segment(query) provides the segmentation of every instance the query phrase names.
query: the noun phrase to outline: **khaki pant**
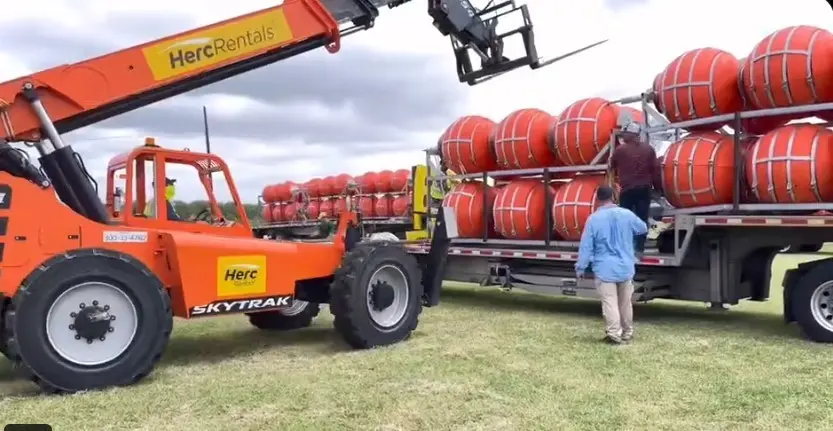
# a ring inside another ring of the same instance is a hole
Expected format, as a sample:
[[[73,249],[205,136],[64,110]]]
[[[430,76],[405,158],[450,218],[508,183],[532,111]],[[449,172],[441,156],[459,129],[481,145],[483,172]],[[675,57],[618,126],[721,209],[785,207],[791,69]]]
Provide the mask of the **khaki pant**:
[[[600,280],[596,279],[596,288],[601,298],[603,316],[605,320],[605,331],[607,335],[616,339],[629,339],[633,337],[634,328],[633,325],[633,309],[631,300],[634,292],[634,287],[632,281],[617,283],[604,282]]]

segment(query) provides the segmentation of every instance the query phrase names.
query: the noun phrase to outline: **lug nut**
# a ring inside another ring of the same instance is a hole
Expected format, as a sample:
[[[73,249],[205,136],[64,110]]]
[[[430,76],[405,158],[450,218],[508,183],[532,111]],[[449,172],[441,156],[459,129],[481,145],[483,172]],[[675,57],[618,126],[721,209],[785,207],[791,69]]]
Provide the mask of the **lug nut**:
[[[109,327],[108,330],[108,332],[114,332],[114,328],[113,327]]]
[[[93,342],[93,340],[91,339],[87,339],[87,343],[90,344],[94,343]]]
[[[102,308],[106,311],[108,311],[110,309],[109,305],[106,305]]]
[[[79,306],[80,309],[82,309],[86,308],[86,304],[84,303],[80,303]]]
[[[105,339],[105,336],[102,336],[100,337],[99,338],[100,341],[105,341],[106,337]]]
[[[95,299],[92,303],[93,306],[97,306],[98,305],[98,301],[96,300]]]
[[[112,321],[116,320],[116,316],[115,315],[111,315],[110,318],[111,322]]]
[[[75,335],[75,339],[78,340],[82,339],[81,338],[81,336],[79,335]]]
[[[77,317],[77,313],[73,312],[71,312],[70,315],[70,317],[74,318]]]
[[[75,328],[74,324],[70,324],[69,327],[70,330],[74,330]]]

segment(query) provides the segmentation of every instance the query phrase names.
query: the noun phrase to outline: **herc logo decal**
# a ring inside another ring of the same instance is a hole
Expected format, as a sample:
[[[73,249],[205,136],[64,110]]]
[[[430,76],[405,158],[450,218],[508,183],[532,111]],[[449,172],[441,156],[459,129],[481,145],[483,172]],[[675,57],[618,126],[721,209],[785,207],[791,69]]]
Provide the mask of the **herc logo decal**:
[[[155,80],[160,81],[191,72],[225,61],[245,56],[259,50],[276,47],[292,39],[292,32],[282,9],[273,9],[243,19],[214,27],[196,31],[178,38],[166,40],[143,48],[142,51]]]
[[[217,267],[217,292],[219,297],[239,296],[266,292],[266,257],[261,255],[253,256],[227,256],[218,258]]]

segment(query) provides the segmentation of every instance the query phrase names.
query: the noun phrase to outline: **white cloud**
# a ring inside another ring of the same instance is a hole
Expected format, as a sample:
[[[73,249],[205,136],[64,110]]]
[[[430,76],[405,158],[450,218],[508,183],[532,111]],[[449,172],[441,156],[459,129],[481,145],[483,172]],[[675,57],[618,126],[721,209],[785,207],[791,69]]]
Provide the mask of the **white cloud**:
[[[528,0],[539,52],[546,59],[608,37],[609,43],[544,69],[516,71],[479,86],[462,89],[459,98],[465,112],[481,114],[498,120],[517,108],[537,107],[556,115],[574,100],[595,95],[611,98],[635,95],[649,87],[653,79],[672,59],[687,49],[709,46],[725,49],[742,58],[765,35],[779,28],[799,24],[830,26],[830,7],[818,0],[794,0],[787,5],[782,1],[701,0],[696,2],[678,0],[622,1],[615,11],[609,8],[610,0]],[[214,149],[228,161],[244,199],[252,202],[264,183],[308,178],[344,172],[357,174],[370,170],[406,167],[424,161],[422,149],[434,144],[443,127],[433,131],[416,131],[399,141],[375,145],[374,150],[338,152],[333,143],[306,142],[281,136],[281,130],[274,130],[275,139],[252,139],[242,130],[240,136],[216,137]],[[141,36],[126,30],[102,36],[95,31],[118,12],[154,13],[163,16],[174,12],[190,14],[196,24],[205,24],[274,5],[275,1],[259,0],[208,3],[198,0],[125,2],[107,2],[83,0],[32,0],[7,4],[0,19],[0,25],[25,20],[31,25],[60,25],[63,29],[129,44],[142,42]],[[417,1],[392,10],[383,9],[374,29],[344,39],[343,45],[370,49],[382,57],[396,53],[428,54],[437,61],[423,65],[426,70],[441,70],[445,75],[443,86],[456,79],[450,43],[433,29],[422,2]],[[197,150],[204,144],[198,134],[202,126],[201,105],[207,105],[212,120],[268,112],[284,115],[288,112],[304,118],[360,121],[350,101],[327,105],[313,102],[272,105],[229,93],[187,98],[181,97],[172,103],[189,112],[189,125],[198,135],[188,137],[157,135],[160,145]],[[143,131],[110,129],[69,135],[81,141],[78,147],[95,177],[102,178],[109,157],[141,143]],[[9,79],[28,72],[27,59],[13,57],[0,45],[0,79]],[[181,198],[196,197],[195,190],[183,189]],[[352,67],[372,69],[372,60]],[[292,68],[292,58],[281,63],[281,68]],[[55,57],[55,62],[81,60]],[[334,68],[326,73],[335,75],[344,72]],[[152,132],[154,124],[146,124],[143,130]],[[153,31],[155,22],[150,19],[146,26]],[[519,55],[517,47],[510,47],[510,54]],[[183,23],[181,30],[187,30],[192,23]],[[278,88],[292,83],[274,82]],[[395,94],[386,103],[396,104]],[[15,40],[3,40],[9,47]]]

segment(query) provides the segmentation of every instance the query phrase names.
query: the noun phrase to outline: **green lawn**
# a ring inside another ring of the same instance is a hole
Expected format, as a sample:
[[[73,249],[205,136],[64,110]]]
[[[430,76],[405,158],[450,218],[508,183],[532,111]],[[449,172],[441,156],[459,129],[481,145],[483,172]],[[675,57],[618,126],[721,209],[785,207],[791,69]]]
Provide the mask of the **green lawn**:
[[[194,430],[508,430],[525,429],[556,430],[790,430],[833,429],[833,398],[830,388],[833,349],[802,340],[795,327],[782,324],[778,289],[771,303],[743,305],[723,314],[706,311],[704,305],[661,302],[637,305],[638,332],[634,345],[613,347],[596,342],[602,334],[599,305],[595,302],[457,286],[446,290],[441,307],[425,310],[420,328],[408,342],[390,348],[359,352],[347,350],[331,329],[331,319],[325,311],[315,327],[292,333],[267,334],[250,328],[244,316],[179,323],[167,354],[153,377],[135,387],[61,397],[35,396],[33,384],[14,380],[6,362],[0,361],[0,417],[6,422],[52,423],[59,430],[105,429]],[[779,268],[795,264],[800,257],[790,256],[778,261]]]

